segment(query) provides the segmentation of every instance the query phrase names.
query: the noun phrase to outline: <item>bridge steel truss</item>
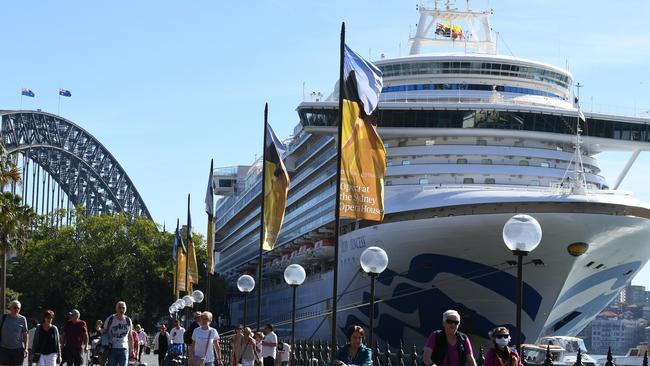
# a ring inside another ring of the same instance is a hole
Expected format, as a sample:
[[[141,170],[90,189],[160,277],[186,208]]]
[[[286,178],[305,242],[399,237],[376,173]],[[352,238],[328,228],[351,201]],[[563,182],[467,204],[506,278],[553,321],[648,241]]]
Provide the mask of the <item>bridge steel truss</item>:
[[[47,193],[47,206],[49,211],[50,194],[50,177],[53,181],[52,186],[52,209],[63,206],[60,198],[55,199],[54,183],[67,195],[69,204],[84,206],[86,215],[120,212],[152,218],[142,198],[131,180],[115,158],[100,142],[84,129],[72,122],[59,116],[39,111],[22,111],[0,111],[1,123],[0,136],[7,152],[20,164],[19,153],[23,158],[22,167],[24,176],[23,187],[23,199],[26,204],[30,203],[26,186],[32,181],[31,205],[36,212],[45,213],[45,197]],[[38,210],[40,173],[43,169],[41,197],[41,210]],[[34,163],[31,177],[29,173],[30,161]],[[34,187],[36,187],[36,206],[34,206]],[[46,188],[45,172],[49,175]]]

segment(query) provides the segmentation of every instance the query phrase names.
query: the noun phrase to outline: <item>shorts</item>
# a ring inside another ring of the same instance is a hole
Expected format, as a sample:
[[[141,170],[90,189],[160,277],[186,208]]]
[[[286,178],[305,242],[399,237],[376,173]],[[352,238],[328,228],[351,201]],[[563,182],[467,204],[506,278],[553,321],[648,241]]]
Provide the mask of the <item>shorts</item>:
[[[12,349],[8,349],[0,346],[0,365],[15,366],[22,366],[24,359],[24,349],[22,348]]]

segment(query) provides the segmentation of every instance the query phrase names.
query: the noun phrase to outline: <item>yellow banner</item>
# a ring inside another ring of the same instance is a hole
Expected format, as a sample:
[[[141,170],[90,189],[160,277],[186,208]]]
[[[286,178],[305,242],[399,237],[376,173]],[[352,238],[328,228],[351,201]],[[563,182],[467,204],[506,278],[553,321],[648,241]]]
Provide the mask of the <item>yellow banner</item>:
[[[176,297],[179,298],[181,291],[186,291],[186,257],[181,248],[178,248],[177,261],[175,265],[174,277],[176,285]]]
[[[340,218],[362,219],[374,221],[382,221],[384,214],[384,181],[386,170],[386,153],[384,145],[375,128],[371,123],[361,118],[360,107],[356,101],[343,99],[343,110],[341,158]]]
[[[289,183],[288,174],[277,153],[275,155],[278,159],[277,163],[268,160],[265,162],[264,183],[265,187],[264,208],[264,233],[263,250],[272,250],[276,242],[283,222]]]

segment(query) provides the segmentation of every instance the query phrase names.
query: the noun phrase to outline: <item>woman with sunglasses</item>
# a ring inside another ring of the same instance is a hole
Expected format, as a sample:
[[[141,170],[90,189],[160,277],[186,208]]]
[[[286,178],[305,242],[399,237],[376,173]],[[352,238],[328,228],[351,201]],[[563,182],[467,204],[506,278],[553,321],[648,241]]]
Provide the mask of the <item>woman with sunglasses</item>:
[[[460,314],[455,310],[448,310],[443,313],[442,319],[443,329],[435,331],[430,335],[424,347],[423,357],[423,361],[426,366],[477,366],[473,356],[471,344],[468,337],[464,334],[458,331],[460,323]]]
[[[510,335],[508,329],[504,327],[498,327],[490,331],[489,335],[493,343],[493,347],[488,350],[485,356],[485,361],[484,366],[522,366],[522,361],[516,350],[516,349],[508,347],[510,340]]]

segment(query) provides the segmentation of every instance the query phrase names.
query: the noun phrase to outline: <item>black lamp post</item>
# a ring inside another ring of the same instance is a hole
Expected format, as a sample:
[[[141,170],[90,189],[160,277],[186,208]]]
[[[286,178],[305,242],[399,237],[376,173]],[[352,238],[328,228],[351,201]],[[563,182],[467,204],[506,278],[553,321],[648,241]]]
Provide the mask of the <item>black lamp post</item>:
[[[243,325],[246,326],[247,316],[247,296],[255,287],[255,281],[252,276],[248,275],[243,275],[238,278],[237,282],[237,286],[238,290],[244,294],[244,302],[243,321]]]
[[[521,322],[523,283],[523,257],[536,248],[540,242],[542,237],[542,232],[540,224],[532,216],[520,214],[512,217],[507,221],[503,228],[503,239],[506,245],[517,258],[517,295],[516,318],[516,346],[517,350],[521,355],[521,346],[522,326]]]
[[[295,365],[293,354],[294,353],[295,337],[296,294],[297,287],[301,285],[304,281],[306,277],[306,273],[303,267],[298,264],[291,264],[285,269],[284,274],[284,278],[286,283],[292,287],[292,309],[291,332],[291,349],[290,364],[291,366]]]
[[[388,264],[388,257],[385,251],[377,246],[371,246],[364,250],[360,257],[360,264],[363,270],[371,276],[369,315],[369,330],[368,343],[371,348],[373,346],[374,320],[374,308],[375,290],[374,286],[375,282],[375,277],[386,269]]]

